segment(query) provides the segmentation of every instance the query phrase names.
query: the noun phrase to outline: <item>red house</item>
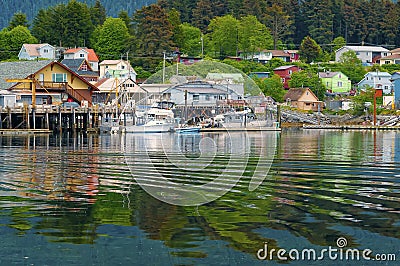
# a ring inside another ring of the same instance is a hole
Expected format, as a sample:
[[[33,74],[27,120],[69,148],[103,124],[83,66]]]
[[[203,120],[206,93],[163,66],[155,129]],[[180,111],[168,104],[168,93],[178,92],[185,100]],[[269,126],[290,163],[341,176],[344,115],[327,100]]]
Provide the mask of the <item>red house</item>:
[[[288,82],[291,78],[291,74],[295,72],[299,72],[300,70],[301,69],[297,66],[293,65],[290,65],[286,66],[282,66],[274,69],[273,72],[281,77],[282,82],[285,89],[289,89],[289,85]]]

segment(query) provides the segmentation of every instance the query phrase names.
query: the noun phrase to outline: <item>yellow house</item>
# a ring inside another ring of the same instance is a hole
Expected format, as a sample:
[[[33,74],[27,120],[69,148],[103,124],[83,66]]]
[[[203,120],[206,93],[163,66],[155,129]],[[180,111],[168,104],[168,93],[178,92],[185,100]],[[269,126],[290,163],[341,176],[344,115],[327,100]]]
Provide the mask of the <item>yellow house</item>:
[[[290,106],[301,110],[307,110],[318,111],[318,105],[321,111],[323,107],[323,102],[319,100],[313,92],[308,88],[292,88],[285,94],[284,98],[285,102]]]
[[[90,83],[61,63],[53,61],[29,75],[24,79],[23,79],[11,86],[8,90],[15,92],[19,97],[21,102],[32,103],[32,86],[35,90],[36,98],[35,105],[48,104],[59,104],[65,101],[74,101],[80,104],[84,103],[91,107],[92,101],[92,95],[94,91],[98,91],[98,88],[94,85]],[[26,81],[33,80],[33,84]]]

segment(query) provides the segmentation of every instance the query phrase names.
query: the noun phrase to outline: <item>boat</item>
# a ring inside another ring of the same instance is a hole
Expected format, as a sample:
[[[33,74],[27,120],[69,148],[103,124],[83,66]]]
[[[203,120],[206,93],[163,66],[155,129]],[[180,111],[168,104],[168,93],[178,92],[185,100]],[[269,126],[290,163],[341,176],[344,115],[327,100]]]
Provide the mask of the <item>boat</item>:
[[[174,115],[172,109],[175,103],[164,101],[160,102],[157,102],[152,105],[151,108],[144,112],[136,118],[137,123],[134,125],[127,125],[123,127],[122,131],[126,133],[155,133],[172,132],[175,126]]]
[[[186,133],[196,133],[200,132],[200,131],[202,127],[200,126],[191,126],[187,127],[180,127],[174,128],[174,131],[177,133],[183,134]]]

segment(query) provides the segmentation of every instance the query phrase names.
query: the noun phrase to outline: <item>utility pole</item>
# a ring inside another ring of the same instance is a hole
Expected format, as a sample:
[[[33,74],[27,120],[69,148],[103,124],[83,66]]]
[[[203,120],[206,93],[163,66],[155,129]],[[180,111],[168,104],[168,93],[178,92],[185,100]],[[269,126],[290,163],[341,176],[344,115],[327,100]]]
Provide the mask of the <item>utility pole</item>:
[[[166,57],[166,53],[164,50],[163,55],[163,65],[162,78],[162,82],[164,85],[165,81],[165,63]]]

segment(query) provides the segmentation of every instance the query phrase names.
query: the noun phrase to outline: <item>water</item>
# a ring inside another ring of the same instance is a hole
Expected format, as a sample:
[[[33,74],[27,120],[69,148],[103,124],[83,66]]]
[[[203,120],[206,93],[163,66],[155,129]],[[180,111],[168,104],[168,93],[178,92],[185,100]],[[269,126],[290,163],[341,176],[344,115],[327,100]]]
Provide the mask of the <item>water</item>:
[[[256,254],[267,243],[269,249],[314,249],[319,251],[330,246],[337,248],[337,239],[343,237],[347,242],[346,248],[371,249],[374,254],[395,254],[400,260],[400,193],[400,132],[358,132],[289,130],[279,133],[269,174],[253,192],[248,188],[256,168],[268,170],[270,143],[263,142],[260,133],[205,134],[180,136],[175,134],[115,136],[16,136],[10,137],[0,136],[0,232],[2,244],[0,248],[0,264],[37,265],[257,265],[289,263],[278,259],[275,253],[272,261],[260,261]],[[217,192],[225,189],[224,183],[209,183],[222,175],[238,181],[231,190],[216,200],[199,206],[178,206],[159,201],[144,190],[152,186],[160,191],[163,185],[159,177],[183,186],[205,184]],[[323,264],[337,265],[342,264],[375,265],[376,261],[331,260],[325,255]],[[290,265],[316,264],[320,266],[321,261],[289,261]],[[235,173],[243,173],[243,177],[235,179]],[[394,266],[397,262],[381,262]]]

